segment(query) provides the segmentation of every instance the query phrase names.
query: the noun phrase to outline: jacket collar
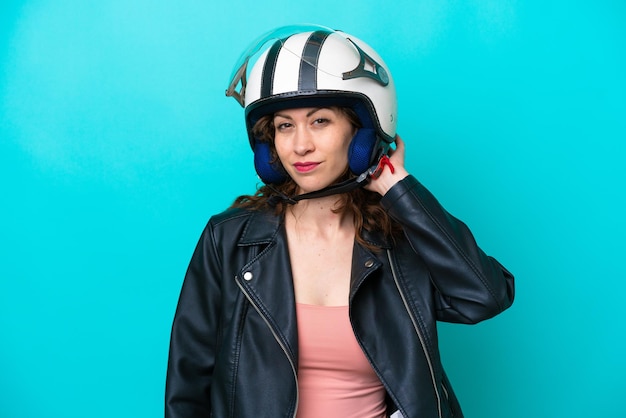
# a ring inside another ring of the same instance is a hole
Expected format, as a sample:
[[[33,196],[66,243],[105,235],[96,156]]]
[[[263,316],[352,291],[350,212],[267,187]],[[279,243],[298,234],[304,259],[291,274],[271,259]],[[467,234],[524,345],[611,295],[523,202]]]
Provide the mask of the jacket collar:
[[[248,219],[247,223],[238,243],[239,246],[246,246],[262,244],[267,244],[273,241],[278,233],[280,227],[283,222],[283,217],[275,215],[272,211],[252,211]]]
[[[380,231],[373,231],[363,230],[363,237],[365,241],[377,247],[384,249],[389,249],[392,247],[390,242],[388,238],[383,235]]]

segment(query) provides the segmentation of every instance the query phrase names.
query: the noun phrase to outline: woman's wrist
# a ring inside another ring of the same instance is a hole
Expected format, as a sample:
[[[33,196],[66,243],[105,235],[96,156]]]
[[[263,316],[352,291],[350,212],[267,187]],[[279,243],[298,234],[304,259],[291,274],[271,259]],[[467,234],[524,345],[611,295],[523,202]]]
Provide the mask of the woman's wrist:
[[[385,168],[381,174],[377,179],[372,179],[368,185],[368,189],[376,192],[383,196],[396,184],[400,181],[407,177],[409,174],[404,167],[395,167],[393,174],[389,168]]]

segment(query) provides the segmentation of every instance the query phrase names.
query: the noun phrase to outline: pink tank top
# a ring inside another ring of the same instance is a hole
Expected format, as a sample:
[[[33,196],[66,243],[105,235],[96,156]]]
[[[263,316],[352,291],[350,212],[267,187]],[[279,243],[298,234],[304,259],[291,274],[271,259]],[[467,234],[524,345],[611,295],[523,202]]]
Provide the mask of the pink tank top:
[[[297,303],[297,315],[299,339],[299,370],[298,374],[299,400],[297,418],[339,417],[344,418],[381,418],[386,416],[385,391],[383,386],[362,351],[355,337],[349,321],[347,306],[322,306],[302,304]]]

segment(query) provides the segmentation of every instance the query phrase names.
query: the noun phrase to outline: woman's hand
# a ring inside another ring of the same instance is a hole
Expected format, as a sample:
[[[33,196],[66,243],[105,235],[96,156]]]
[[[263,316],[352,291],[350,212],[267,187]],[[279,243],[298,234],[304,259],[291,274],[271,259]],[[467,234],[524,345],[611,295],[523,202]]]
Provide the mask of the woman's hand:
[[[387,166],[383,166],[383,169],[380,175],[377,179],[372,178],[369,183],[364,187],[368,190],[377,192],[383,197],[389,189],[399,181],[405,178],[409,174],[406,170],[404,165],[405,153],[405,143],[397,134],[395,140],[396,146],[395,150],[390,150],[388,154],[390,162],[394,168],[394,172]]]

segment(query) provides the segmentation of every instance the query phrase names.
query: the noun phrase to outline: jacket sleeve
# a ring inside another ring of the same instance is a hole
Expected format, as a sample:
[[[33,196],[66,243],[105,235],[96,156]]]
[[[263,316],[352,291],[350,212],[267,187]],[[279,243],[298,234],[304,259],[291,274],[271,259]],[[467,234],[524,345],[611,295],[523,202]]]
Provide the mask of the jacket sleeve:
[[[212,376],[214,367],[219,318],[221,292],[218,279],[220,264],[209,225],[204,231],[195,249],[186,274],[180,295],[172,327],[165,393],[165,418],[190,418],[210,416],[210,395]]]
[[[411,246],[424,262],[430,273],[430,278],[436,291],[437,319],[442,321],[464,323],[476,323],[494,316],[506,309],[512,304],[514,297],[514,277],[497,261],[483,252],[478,246],[471,232],[465,224],[448,213],[428,190],[414,177],[410,175],[390,189],[381,200],[381,204],[394,220],[400,223]]]

